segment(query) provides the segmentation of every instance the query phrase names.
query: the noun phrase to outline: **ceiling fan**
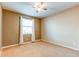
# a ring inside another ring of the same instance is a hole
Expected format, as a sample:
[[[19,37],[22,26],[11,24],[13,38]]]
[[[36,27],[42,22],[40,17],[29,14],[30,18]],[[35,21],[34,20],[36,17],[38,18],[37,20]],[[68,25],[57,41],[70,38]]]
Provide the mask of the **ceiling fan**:
[[[38,2],[34,3],[33,7],[36,11],[37,13],[41,11],[46,11],[47,9],[46,4],[43,2]]]

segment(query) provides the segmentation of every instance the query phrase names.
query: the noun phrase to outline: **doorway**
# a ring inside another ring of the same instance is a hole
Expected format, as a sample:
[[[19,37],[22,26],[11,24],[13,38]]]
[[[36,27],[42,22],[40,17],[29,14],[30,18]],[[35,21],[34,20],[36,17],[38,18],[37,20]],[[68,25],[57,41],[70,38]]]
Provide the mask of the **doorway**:
[[[22,17],[20,19],[20,42],[18,43],[22,44],[30,41],[35,41],[35,34],[34,23],[34,19]]]

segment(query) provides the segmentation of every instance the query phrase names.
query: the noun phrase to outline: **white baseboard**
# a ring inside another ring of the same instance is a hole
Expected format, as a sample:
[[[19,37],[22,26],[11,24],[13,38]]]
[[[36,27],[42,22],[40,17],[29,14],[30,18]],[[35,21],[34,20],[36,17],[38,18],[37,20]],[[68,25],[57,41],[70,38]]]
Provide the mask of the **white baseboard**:
[[[14,45],[5,46],[0,49],[2,49],[11,47],[19,45],[20,44],[12,44]]]
[[[45,42],[46,42],[57,45],[67,48],[74,50],[79,51],[79,49],[72,47],[63,45],[59,43],[54,42],[43,39],[40,39]]]
[[[19,45],[23,45],[27,43],[29,43],[33,41],[28,41],[29,42],[25,42],[21,44],[15,44],[7,46],[1,47],[1,49],[7,48]],[[35,42],[41,41],[39,40],[35,40],[35,41],[32,42]]]

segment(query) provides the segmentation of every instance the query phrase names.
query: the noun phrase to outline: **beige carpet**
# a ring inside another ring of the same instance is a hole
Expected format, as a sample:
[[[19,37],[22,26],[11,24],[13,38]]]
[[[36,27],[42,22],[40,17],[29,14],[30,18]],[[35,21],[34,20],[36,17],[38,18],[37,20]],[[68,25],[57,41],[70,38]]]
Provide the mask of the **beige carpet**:
[[[74,57],[79,56],[79,52],[71,49],[66,48],[52,44],[51,44],[44,42],[40,41],[42,42],[39,42],[31,43],[32,42],[28,43],[24,44],[26,45],[16,46],[8,48],[2,50],[1,56],[2,56],[9,57],[7,56],[14,57],[25,57],[23,56],[28,57]]]

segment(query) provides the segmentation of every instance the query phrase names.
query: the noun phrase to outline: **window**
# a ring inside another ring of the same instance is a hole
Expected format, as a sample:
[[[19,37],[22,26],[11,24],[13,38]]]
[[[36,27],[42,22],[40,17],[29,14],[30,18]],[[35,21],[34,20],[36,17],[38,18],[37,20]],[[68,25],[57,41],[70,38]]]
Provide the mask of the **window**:
[[[32,20],[27,19],[23,18],[23,34],[32,34]]]

